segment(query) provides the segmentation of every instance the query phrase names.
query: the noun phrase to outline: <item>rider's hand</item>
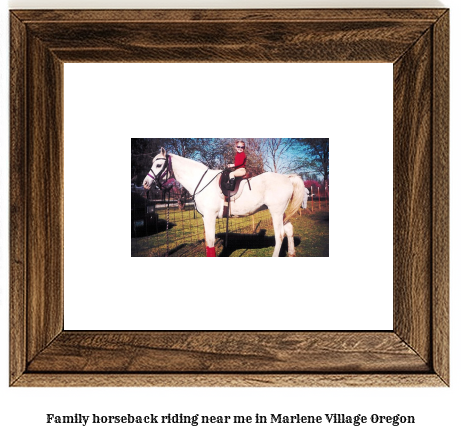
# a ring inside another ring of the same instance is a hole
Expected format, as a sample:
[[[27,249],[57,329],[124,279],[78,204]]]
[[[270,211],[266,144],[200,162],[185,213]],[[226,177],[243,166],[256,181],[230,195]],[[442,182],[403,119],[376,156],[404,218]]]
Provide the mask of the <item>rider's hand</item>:
[[[232,164],[228,164],[227,167],[230,168],[234,167],[236,165]]]

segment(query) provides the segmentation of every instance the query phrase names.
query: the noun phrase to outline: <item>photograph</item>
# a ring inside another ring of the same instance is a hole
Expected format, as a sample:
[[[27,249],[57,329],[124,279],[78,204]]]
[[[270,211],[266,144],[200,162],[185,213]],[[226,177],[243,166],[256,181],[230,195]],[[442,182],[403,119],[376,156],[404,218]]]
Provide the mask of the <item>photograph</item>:
[[[458,239],[460,172],[456,171],[460,137],[458,88],[461,3],[450,0],[296,0],[288,5],[282,1],[102,0],[81,3],[73,0],[7,0],[0,9],[2,125],[1,138],[0,312],[2,321],[1,397],[6,399],[0,418],[1,434],[138,435],[214,434],[329,435],[456,433],[460,395],[460,294],[449,290],[460,287]],[[227,262],[204,267],[201,257],[253,257],[261,260]],[[128,152],[131,160],[131,216],[127,207]],[[333,177],[332,219],[330,223],[330,164]],[[265,257],[287,257],[272,265]],[[329,141],[335,146],[330,161]]]
[[[329,257],[329,138],[131,138],[131,257]]]

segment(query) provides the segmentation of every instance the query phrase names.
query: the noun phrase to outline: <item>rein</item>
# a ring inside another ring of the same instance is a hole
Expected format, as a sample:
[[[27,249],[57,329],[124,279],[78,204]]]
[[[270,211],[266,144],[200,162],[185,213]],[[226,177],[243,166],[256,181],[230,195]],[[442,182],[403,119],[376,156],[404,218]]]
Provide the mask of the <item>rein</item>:
[[[147,176],[153,179],[158,189],[160,189],[165,192],[168,191],[167,214],[167,257],[168,255],[168,238],[169,216],[170,194],[170,190],[173,186],[175,179],[171,161],[171,156],[167,154],[165,158],[159,158],[155,161],[161,160],[165,161],[159,173],[155,174],[151,167]],[[200,185],[209,169],[208,167],[205,172],[204,172],[195,188],[192,197],[193,202],[194,200],[194,219],[195,217],[195,209],[199,212],[196,205],[195,197],[199,194],[215,180],[218,175],[222,174],[223,170],[217,174],[201,189],[197,192]]]
[[[213,177],[199,192],[195,192],[203,179],[203,178],[208,170],[209,169],[207,169],[200,180],[194,191],[193,199],[194,198],[195,200],[195,196],[199,194],[200,193],[215,180],[217,176],[223,173],[223,171],[220,172]]]
[[[209,170],[207,167],[207,169],[204,174],[203,174],[194,191],[192,198],[194,202],[195,211],[196,209],[203,217],[202,212],[198,211],[196,204],[195,197],[200,193],[207,187],[215,180],[217,176],[223,173],[223,171],[220,172],[213,177],[199,192],[196,192],[205,175],[208,171]],[[195,212],[194,210],[194,219],[195,217]]]
[[[153,172],[152,167],[147,175],[155,181],[157,188],[163,190],[167,190],[171,189],[175,180],[174,172],[173,172],[171,160],[171,156],[167,154],[166,158],[159,158],[155,161],[161,160],[165,161],[161,169],[157,175]],[[195,202],[195,196],[202,192],[207,186],[209,186],[218,175],[222,174],[222,171],[215,175],[201,190],[197,192],[199,186],[209,169],[207,168],[200,179],[194,191],[192,198]]]
[[[170,191],[173,186],[175,180],[171,162],[171,156],[167,154],[166,158],[160,158],[155,160],[163,160],[165,161],[161,169],[157,175],[153,172],[152,167],[147,175],[154,180],[157,187],[163,191],[165,199],[166,192],[168,192],[167,211],[166,241],[167,248],[166,257],[168,257],[169,251],[169,227],[170,205]],[[152,171],[152,175],[150,174]]]

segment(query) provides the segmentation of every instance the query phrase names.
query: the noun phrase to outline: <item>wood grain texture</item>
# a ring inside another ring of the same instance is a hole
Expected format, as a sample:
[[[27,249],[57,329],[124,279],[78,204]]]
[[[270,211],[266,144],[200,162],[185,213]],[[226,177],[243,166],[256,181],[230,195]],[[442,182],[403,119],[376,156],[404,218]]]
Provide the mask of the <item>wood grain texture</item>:
[[[27,42],[28,57],[27,118],[28,135],[27,140],[27,165],[24,171],[27,175],[26,194],[28,224],[27,241],[27,254],[28,276],[27,298],[28,328],[27,356],[29,360],[44,348],[63,328],[63,185],[63,97],[62,93],[63,79],[63,64],[35,37],[29,34]]]
[[[89,31],[87,23],[72,22],[54,23],[32,23],[27,26],[58,58],[65,62],[166,62],[305,62],[307,58],[311,62],[348,62],[393,62],[413,41],[421,36],[427,29],[427,21],[413,21],[409,24],[387,21],[350,21],[344,22],[332,20],[328,21],[288,22],[281,21],[269,22],[246,22],[244,26],[238,21],[191,22],[185,27],[183,22],[131,23],[94,23]]]
[[[115,373],[93,374],[53,374],[27,373],[15,383],[15,387],[83,387],[87,386],[100,387],[144,387],[148,386],[163,387],[298,387],[416,387],[441,387],[446,386],[436,374],[359,374],[355,373],[333,374],[198,374],[125,374]]]
[[[10,25],[10,54],[11,58],[10,69],[10,86],[12,91],[10,97],[10,139],[10,262],[10,363],[10,380],[14,380],[24,373],[27,364],[26,347],[27,336],[26,323],[26,314],[27,232],[27,214],[25,198],[26,188],[26,175],[25,171],[27,154],[26,140],[27,136],[26,103],[26,65],[25,61],[26,45],[26,32],[24,26],[15,16],[11,16]]]
[[[16,187],[11,191],[11,386],[138,386],[142,385],[195,386],[442,386],[448,385],[448,13],[445,9],[399,10],[124,11],[16,11],[12,12],[11,185]],[[394,332],[63,332],[63,123],[62,66],[64,62],[394,62]],[[31,182],[25,187],[25,173]]]
[[[443,8],[419,9],[326,9],[261,9],[257,10],[251,9],[234,9],[218,10],[214,9],[174,10],[14,10],[13,12],[24,24],[49,22],[54,23],[69,22],[101,22],[105,23],[110,22],[185,22],[198,21],[202,22],[215,21],[224,21],[229,22],[234,21],[255,22],[282,21],[322,21],[326,20],[342,22],[351,21],[401,21],[407,23],[413,21],[426,21],[429,27],[447,11]]]
[[[449,227],[449,107],[449,12],[446,12],[437,22],[434,27],[434,79],[433,102],[433,170],[432,180],[433,206],[433,262],[432,266],[433,290],[432,300],[433,310],[433,363],[435,371],[449,384]]]
[[[64,332],[29,364],[29,372],[45,372],[50,371],[79,373],[92,372],[195,372],[210,373],[281,372],[383,372],[429,372],[429,368],[395,333],[335,332],[224,332],[156,332],[106,333]]]
[[[432,233],[432,217],[430,213],[432,206],[431,183],[432,147],[432,97],[430,92],[432,81],[432,34],[428,30],[405,54],[394,66],[394,330],[418,352],[425,361],[430,362],[431,354]]]

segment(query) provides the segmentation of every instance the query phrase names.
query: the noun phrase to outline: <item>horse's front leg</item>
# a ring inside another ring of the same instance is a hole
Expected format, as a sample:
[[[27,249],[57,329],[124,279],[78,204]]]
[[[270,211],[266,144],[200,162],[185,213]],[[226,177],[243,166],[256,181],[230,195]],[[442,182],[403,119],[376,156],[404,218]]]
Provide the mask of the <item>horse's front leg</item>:
[[[216,218],[217,218],[215,214],[211,215],[207,215],[203,216],[205,231],[206,255],[208,257],[216,257],[215,244],[215,236]]]

